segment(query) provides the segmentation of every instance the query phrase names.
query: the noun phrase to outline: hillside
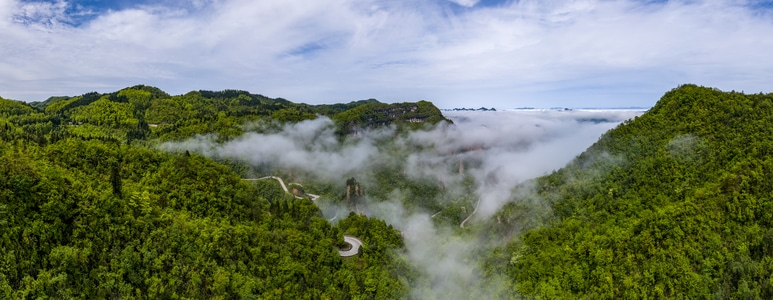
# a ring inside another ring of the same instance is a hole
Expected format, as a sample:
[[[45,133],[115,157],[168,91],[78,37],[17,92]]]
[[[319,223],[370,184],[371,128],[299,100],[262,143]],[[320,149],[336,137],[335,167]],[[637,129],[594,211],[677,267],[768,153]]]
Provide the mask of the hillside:
[[[138,86],[107,94],[91,93],[75,97],[56,97],[33,105],[0,98],[0,275],[0,299],[28,298],[85,299],[123,298],[290,299],[404,298],[416,272],[398,258],[404,248],[401,234],[381,220],[353,214],[334,225],[324,218],[318,206],[307,199],[296,199],[271,181],[246,181],[230,167],[188,151],[172,153],[159,151],[152,146],[161,141],[184,139],[197,134],[217,133],[224,139],[240,135],[250,123],[261,123],[263,129],[324,115],[338,114],[375,101],[369,100],[337,105],[313,106],[236,91],[211,92],[201,91],[173,97],[153,87]],[[363,243],[360,255],[344,258],[339,255],[344,233],[356,235]]]
[[[425,101],[420,101],[416,103],[398,103],[394,104],[374,103],[368,103],[334,115],[332,117],[338,124],[338,134],[360,134],[365,130],[386,126],[393,124],[402,125],[407,125],[413,128],[418,128],[425,124],[435,124],[441,121],[451,122],[442,115],[439,109],[429,102]]]
[[[649,112],[608,132],[596,143],[566,167],[534,182],[535,193],[522,197],[549,203],[545,225],[532,229],[510,243],[507,272],[518,291],[528,296],[551,299],[690,298],[738,299],[773,298],[773,184],[769,177],[773,169],[773,94],[748,95],[685,84],[665,94]]]
[[[530,167],[500,159],[497,153],[515,154],[530,145],[518,139],[473,151],[457,151],[480,143],[485,130],[471,130],[473,138],[463,139],[461,121],[452,127],[430,102],[384,104],[372,99],[341,104],[310,105],[238,91],[196,91],[174,97],[154,87],[137,86],[106,94],[90,93],[74,97],[57,97],[31,104],[0,98],[0,268],[0,298],[69,298],[452,299],[532,298],[565,299],[672,298],[773,299],[773,184],[769,178],[773,168],[773,94],[746,95],[686,84],[666,93],[651,110],[610,130],[564,168],[516,186],[497,170]],[[508,203],[492,217],[474,215],[482,196],[494,193]],[[354,235],[363,242],[361,253],[342,258],[337,251],[347,248],[342,235]],[[524,126],[507,126],[495,140],[530,132],[540,124],[525,120]],[[568,126],[588,125],[596,120],[574,117]]]
[[[154,87],[138,85],[115,92],[103,94],[93,92],[74,97],[52,97],[45,101],[30,104],[31,108],[36,108],[50,118],[55,125],[63,124],[72,125],[69,131],[79,135],[105,138],[109,137],[124,141],[156,139],[163,140],[181,140],[197,134],[216,133],[223,141],[243,134],[248,124],[262,124],[263,128],[275,127],[283,123],[314,119],[318,116],[327,116],[339,121],[341,127],[350,126],[369,128],[388,125],[393,122],[372,122],[368,119],[360,116],[404,106],[419,107],[419,111],[414,110],[413,114],[390,119],[399,125],[409,118],[416,118],[434,124],[445,119],[437,108],[429,102],[386,104],[373,99],[357,101],[344,104],[311,105],[293,102],[280,98],[271,98],[239,90],[211,91],[194,91],[181,95],[172,96]],[[341,130],[341,139],[347,133]]]

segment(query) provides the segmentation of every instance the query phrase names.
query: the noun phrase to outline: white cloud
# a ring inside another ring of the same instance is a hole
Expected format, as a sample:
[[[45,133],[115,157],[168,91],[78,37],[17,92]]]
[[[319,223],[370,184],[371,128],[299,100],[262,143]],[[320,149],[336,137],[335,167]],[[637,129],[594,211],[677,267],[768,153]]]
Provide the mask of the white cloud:
[[[64,0],[59,0],[53,3],[47,2],[33,2],[21,4],[12,18],[13,22],[32,25],[35,27],[40,28],[46,26],[56,27],[60,26],[62,22],[66,22],[70,18],[64,13],[68,5]]]
[[[461,6],[468,7],[472,7],[476,5],[480,0],[448,0],[448,1],[456,4]]]
[[[651,105],[666,90],[687,82],[751,92],[770,91],[766,78],[773,76],[773,58],[767,52],[773,45],[773,22],[768,11],[753,9],[744,1],[677,1],[659,2],[582,0],[566,1],[514,1],[484,8],[475,1],[455,1],[467,9],[455,10],[445,1],[332,0],[328,1],[251,1],[241,0],[193,1],[184,7],[147,6],[107,11],[79,26],[72,26],[73,3],[62,1],[46,4],[9,0],[0,4],[0,67],[0,93],[5,97],[39,101],[51,95],[76,95],[93,90],[106,92],[140,83],[155,85],[176,95],[195,89],[243,89],[262,94],[313,103],[354,100],[374,97],[387,101],[431,100],[444,107],[461,106],[472,101],[496,107],[531,106],[608,106]]]
[[[324,117],[285,126],[278,132],[265,134],[249,133],[235,140],[218,145],[210,137],[200,137],[180,143],[162,144],[165,149],[186,149],[214,157],[239,158],[252,164],[279,173],[293,173],[293,180],[304,178],[322,185],[338,186],[351,176],[356,177],[366,191],[377,188],[373,172],[380,164],[393,162],[412,178],[440,182],[444,187],[443,195],[437,199],[443,209],[455,206],[456,195],[463,195],[458,181],[463,180],[455,167],[461,159],[466,163],[465,174],[471,175],[477,188],[473,197],[481,203],[477,212],[466,225],[480,225],[507,202],[523,200],[512,194],[514,186],[563,166],[597,140],[600,135],[624,120],[640,115],[642,111],[506,111],[502,112],[445,112],[456,124],[437,127],[431,130],[418,130],[406,135],[393,136],[393,129],[370,131],[358,139],[351,139],[342,145],[335,136],[332,121]],[[363,207],[367,214],[385,221],[404,233],[408,261],[427,276],[430,285],[410,291],[418,299],[491,299],[499,282],[484,286],[478,264],[481,250],[506,242],[498,239],[489,241],[471,234],[458,234],[459,223],[445,224],[433,222],[429,214],[420,210],[406,208],[406,192],[395,186],[387,199],[366,199]],[[337,213],[340,218],[348,214],[348,210],[336,211],[335,203],[328,203],[323,197],[321,208],[328,217]],[[406,158],[403,151],[393,151],[401,147],[412,149]],[[254,174],[260,177],[272,174]]]

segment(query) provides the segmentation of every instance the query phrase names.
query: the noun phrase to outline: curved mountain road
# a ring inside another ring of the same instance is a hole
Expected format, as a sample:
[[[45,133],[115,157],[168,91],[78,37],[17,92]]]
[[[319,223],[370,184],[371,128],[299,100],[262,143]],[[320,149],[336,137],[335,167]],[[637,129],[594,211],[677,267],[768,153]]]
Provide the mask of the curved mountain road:
[[[480,204],[481,200],[481,198],[479,198],[474,209],[470,215],[461,222],[460,227],[460,228],[464,228],[465,223],[476,213]]]
[[[344,241],[353,246],[348,250],[339,250],[339,255],[343,257],[349,257],[357,255],[361,246],[363,245],[362,241],[355,237],[344,235]],[[274,179],[278,181],[285,192],[292,194],[288,189],[285,183],[282,178],[274,176],[267,176],[259,178],[253,178],[241,179],[247,181],[254,181],[268,179]],[[321,196],[307,193],[306,195],[313,201],[315,201]],[[304,199],[304,197],[293,195],[298,199]],[[335,216],[329,220],[331,222],[336,219],[337,216]],[[302,186],[300,184],[293,183]]]
[[[268,179],[273,179],[277,180],[280,184],[283,190],[287,193],[291,193],[282,178],[274,176],[264,176],[266,177],[256,178],[251,178],[243,179],[241,180],[248,181],[254,181]],[[305,194],[311,199],[309,200],[315,201],[320,197],[319,195],[311,194]],[[302,199],[305,197],[297,196],[299,195],[295,195],[293,196],[298,199]],[[296,183],[292,183],[292,184],[296,184],[302,187],[302,185]]]
[[[344,237],[344,241],[349,244],[352,245],[351,249],[347,250],[339,250],[339,255],[343,257],[349,257],[357,255],[359,252],[359,250],[362,245],[362,241],[354,237],[345,235]]]

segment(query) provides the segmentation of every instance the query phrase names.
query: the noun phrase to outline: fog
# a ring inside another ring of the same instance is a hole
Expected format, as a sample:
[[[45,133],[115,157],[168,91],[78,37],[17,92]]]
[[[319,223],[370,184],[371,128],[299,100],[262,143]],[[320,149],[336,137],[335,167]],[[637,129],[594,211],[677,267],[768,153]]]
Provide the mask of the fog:
[[[408,261],[426,277],[426,283],[411,290],[414,297],[424,299],[446,299],[478,297],[490,297],[504,286],[505,279],[489,276],[484,279],[480,270],[480,254],[502,244],[507,240],[483,240],[474,233],[485,231],[482,224],[507,203],[522,200],[522,194],[514,195],[513,188],[537,176],[544,175],[565,165],[597,140],[605,132],[627,119],[640,115],[642,111],[550,111],[516,111],[482,112],[475,111],[443,112],[454,124],[442,123],[434,127],[401,134],[393,127],[371,130],[358,137],[349,137],[342,144],[334,133],[333,121],[325,117],[283,126],[278,130],[261,133],[252,132],[225,143],[215,143],[215,136],[199,136],[184,142],[161,145],[168,150],[191,150],[213,158],[239,159],[268,172],[279,172],[305,180],[340,185],[350,176],[356,177],[366,192],[364,209],[358,212],[384,220],[403,233]],[[399,165],[404,175],[412,179],[436,183],[447,197],[437,197],[442,211],[431,211],[427,208],[405,207],[408,192],[397,187],[389,187],[392,191],[383,197],[368,197],[367,190],[379,184],[371,171],[383,164]],[[433,216],[458,203],[450,201],[470,192],[462,188],[462,181],[471,177],[475,183],[472,195],[474,208],[465,206],[468,215],[462,223],[446,224],[434,221]],[[318,202],[326,217],[345,217],[349,208],[336,204],[335,195],[324,195]],[[245,176],[263,176],[276,174],[248,174]]]

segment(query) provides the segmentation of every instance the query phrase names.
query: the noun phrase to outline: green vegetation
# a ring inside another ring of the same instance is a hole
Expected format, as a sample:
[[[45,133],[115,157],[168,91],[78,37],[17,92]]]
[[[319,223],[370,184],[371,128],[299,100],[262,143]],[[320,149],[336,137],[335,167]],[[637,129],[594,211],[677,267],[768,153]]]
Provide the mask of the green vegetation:
[[[124,142],[155,140],[182,140],[198,134],[216,133],[222,141],[244,134],[244,126],[253,123],[262,123],[264,128],[283,123],[314,119],[320,114],[340,121],[340,127],[350,126],[365,128],[388,125],[394,122],[411,127],[426,123],[434,124],[445,119],[437,108],[425,100],[417,103],[385,104],[373,99],[358,101],[345,104],[319,105],[297,104],[281,98],[274,99],[242,91],[228,90],[218,92],[208,91],[198,91],[176,96],[171,96],[157,88],[139,85],[108,94],[90,93],[75,97],[52,97],[45,101],[30,104],[18,103],[16,110],[26,107],[30,113],[40,110],[45,111],[45,116],[54,117],[64,124],[73,125],[69,130],[80,136],[111,138]],[[375,110],[380,114],[384,112],[400,112],[400,116],[383,116],[372,122],[371,110]],[[344,138],[348,131],[340,130],[340,137]],[[8,104],[9,113],[15,113]],[[86,128],[73,128],[77,126]]]
[[[137,86],[108,94],[91,93],[75,97],[54,97],[32,105],[0,98],[0,190],[0,298],[76,298],[99,299],[107,298],[332,299],[392,299],[406,297],[415,272],[398,254],[404,248],[400,233],[381,221],[353,215],[332,227],[313,202],[288,196],[274,181],[243,181],[235,171],[239,164],[225,165],[191,153],[162,153],[150,147],[159,141],[186,139],[196,134],[217,133],[222,140],[242,134],[245,123],[262,122],[268,126],[334,114],[377,101],[371,100],[341,105],[312,106],[235,91],[212,92],[201,91],[173,97],[153,87]],[[344,259],[338,255],[343,233],[357,234],[366,244],[359,256]]]
[[[686,298],[691,299],[773,299],[773,184],[769,177],[773,169],[773,113],[773,94],[746,95],[690,85],[685,85],[669,92],[647,113],[612,130],[565,168],[534,182],[537,193],[528,197],[547,201],[552,217],[545,218],[546,224],[529,231],[508,245],[509,254],[503,261],[518,291],[530,297],[554,299]],[[499,217],[513,217],[505,213]]]
[[[649,112],[610,131],[566,167],[515,188],[515,200],[489,220],[458,228],[476,205],[475,191],[481,183],[460,169],[476,163],[448,157],[431,163],[448,173],[438,177],[408,174],[428,166],[412,164],[408,154],[420,154],[434,145],[388,142],[413,130],[446,120],[430,102],[384,104],[373,99],[333,105],[308,105],[237,91],[197,91],[173,97],[154,87],[137,86],[106,94],[90,93],[75,97],[53,97],[43,102],[29,104],[0,98],[0,233],[0,298],[99,298],[394,299],[415,296],[446,282],[462,285],[474,297],[570,299],[662,298],[773,299],[773,126],[773,94],[744,95],[686,84],[667,93]],[[187,151],[171,153],[155,150],[160,142],[186,140],[198,134],[211,134],[219,142],[231,140],[248,131],[277,132],[285,124],[319,117],[330,116],[342,145],[357,142],[347,138],[368,129],[388,126],[397,128],[371,141],[383,156],[370,161],[367,174],[334,174],[325,179],[313,179],[303,170],[279,170],[225,158],[210,159]],[[464,286],[466,277],[431,278],[408,263],[402,234],[383,221],[352,213],[332,226],[314,202],[287,194],[276,180],[242,180],[243,174],[274,174],[303,184],[291,184],[289,188],[323,195],[320,205],[356,206],[365,210],[379,208],[375,203],[400,199],[403,210],[427,213],[433,225],[452,231],[445,243],[480,242],[465,263],[487,279]],[[343,234],[355,235],[364,242],[360,255],[342,259],[337,248],[344,247]],[[344,201],[343,183],[348,180],[366,192]],[[500,241],[510,243],[485,253]],[[450,292],[429,294],[463,297]]]
[[[406,125],[410,128],[418,128],[425,124],[436,124],[441,121],[449,121],[442,116],[442,112],[430,102],[425,101],[420,101],[416,103],[404,103],[392,104],[376,103],[370,102],[336,114],[332,118],[338,125],[338,134],[355,134],[363,130],[395,124],[400,125]]]

